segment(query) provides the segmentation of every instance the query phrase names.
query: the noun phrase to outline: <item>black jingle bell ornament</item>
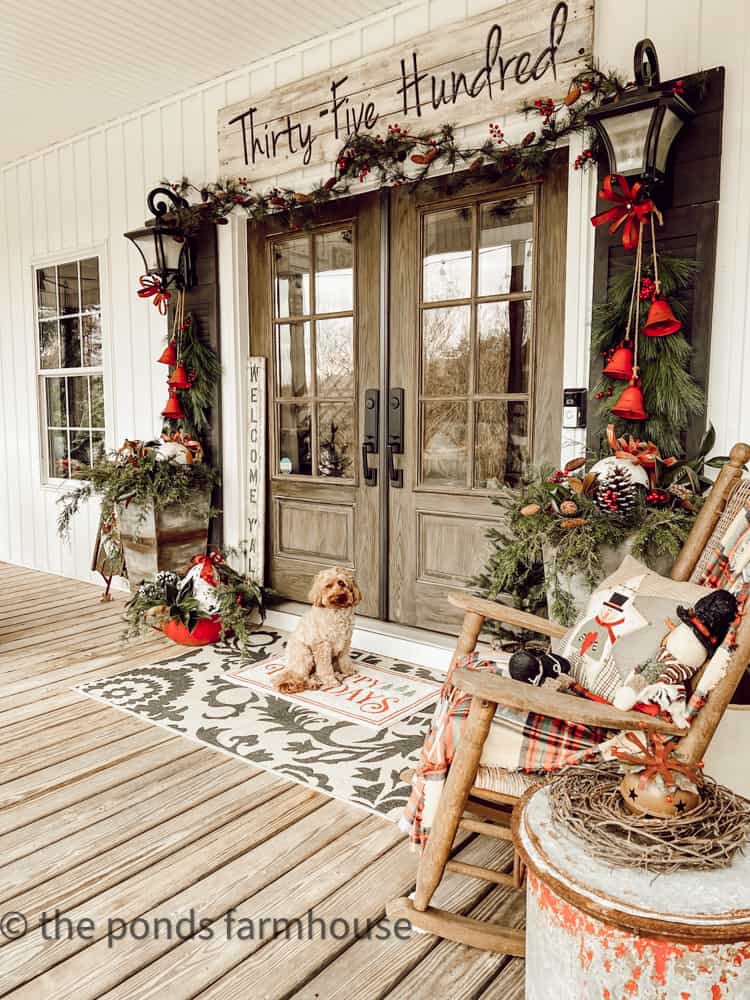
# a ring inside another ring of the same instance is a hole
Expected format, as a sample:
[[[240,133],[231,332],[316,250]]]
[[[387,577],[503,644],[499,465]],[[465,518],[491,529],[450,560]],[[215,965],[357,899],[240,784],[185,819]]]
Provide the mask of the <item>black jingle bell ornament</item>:
[[[570,672],[570,662],[565,658],[554,653],[534,650],[519,650],[511,656],[509,662],[509,672],[512,679],[537,686],[541,686],[545,680],[555,678]]]

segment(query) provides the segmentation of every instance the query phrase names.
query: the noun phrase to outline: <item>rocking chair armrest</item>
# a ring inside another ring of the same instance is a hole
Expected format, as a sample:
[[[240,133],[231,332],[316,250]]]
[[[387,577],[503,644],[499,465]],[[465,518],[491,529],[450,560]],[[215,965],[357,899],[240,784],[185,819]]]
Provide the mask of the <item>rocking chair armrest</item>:
[[[466,668],[459,668],[453,674],[452,681],[456,687],[468,693],[504,707],[561,719],[572,723],[618,730],[642,730],[683,737],[686,731],[672,723],[637,712],[619,710],[612,705],[600,703],[576,696],[528,684],[495,674]]]
[[[477,614],[487,619],[526,629],[554,638],[562,638],[568,632],[565,627],[549,620],[502,604],[462,593],[453,592],[448,595],[448,601],[454,606],[463,610]]]

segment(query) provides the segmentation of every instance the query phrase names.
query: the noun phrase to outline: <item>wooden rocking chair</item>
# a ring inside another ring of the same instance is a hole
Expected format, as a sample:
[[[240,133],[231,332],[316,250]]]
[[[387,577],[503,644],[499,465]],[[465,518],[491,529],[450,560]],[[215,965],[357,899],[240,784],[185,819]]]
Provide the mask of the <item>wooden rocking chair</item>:
[[[454,675],[455,685],[473,696],[465,729],[445,781],[427,845],[419,863],[415,897],[394,899],[388,906],[389,918],[406,917],[418,929],[478,948],[516,956],[525,954],[524,932],[463,916],[428,905],[446,870],[521,890],[526,874],[516,851],[512,872],[500,872],[450,859],[458,829],[512,842],[511,814],[520,797],[485,790],[475,785],[480,757],[497,705],[612,730],[637,730],[681,736],[677,752],[691,762],[701,761],[750,659],[750,611],[740,623],[736,648],[727,671],[688,730],[638,712],[623,712],[612,706],[526,684],[489,673],[458,668]],[[736,444],[719,475],[672,570],[671,579],[696,581],[732,519],[750,499],[750,480],[742,480],[742,469],[750,459],[750,445]],[[562,637],[567,629],[548,620],[465,594],[451,594],[448,601],[465,612],[453,662],[474,650],[486,618],[525,628],[550,637]]]

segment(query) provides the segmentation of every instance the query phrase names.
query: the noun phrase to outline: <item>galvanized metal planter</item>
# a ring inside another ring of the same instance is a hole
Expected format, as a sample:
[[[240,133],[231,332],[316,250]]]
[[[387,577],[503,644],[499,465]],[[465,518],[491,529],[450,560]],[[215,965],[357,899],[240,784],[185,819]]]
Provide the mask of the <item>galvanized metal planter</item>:
[[[117,504],[117,513],[131,591],[144,580],[153,580],[158,571],[171,570],[182,575],[186,570],[193,555],[203,552],[207,544],[209,523],[210,491],[205,491],[196,498],[200,508],[200,513],[189,512],[181,505],[171,505],[158,511],[133,504]]]

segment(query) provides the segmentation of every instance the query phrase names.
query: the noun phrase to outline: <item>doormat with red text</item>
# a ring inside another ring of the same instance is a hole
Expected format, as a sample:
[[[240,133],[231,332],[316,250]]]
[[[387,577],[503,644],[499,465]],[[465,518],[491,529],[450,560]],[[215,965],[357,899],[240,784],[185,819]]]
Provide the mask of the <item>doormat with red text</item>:
[[[274,677],[286,668],[284,658],[278,657],[251,664],[229,674],[233,681],[311,709],[347,721],[377,729],[405,718],[436,701],[440,688],[440,681],[415,677],[391,668],[388,659],[353,650],[351,656],[356,672],[334,686],[292,694],[279,693],[273,686]]]

